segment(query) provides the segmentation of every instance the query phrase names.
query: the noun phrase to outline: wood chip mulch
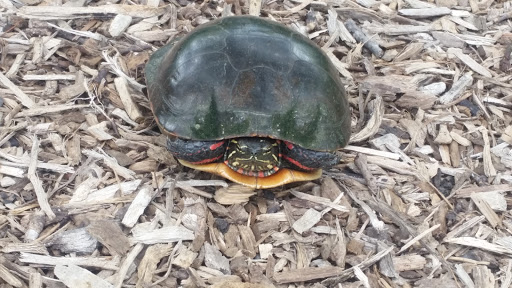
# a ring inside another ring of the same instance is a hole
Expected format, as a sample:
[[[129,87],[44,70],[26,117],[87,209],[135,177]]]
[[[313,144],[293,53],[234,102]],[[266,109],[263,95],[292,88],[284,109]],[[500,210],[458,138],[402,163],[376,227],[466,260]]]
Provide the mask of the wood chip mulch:
[[[81,0],[0,0],[0,287],[443,287],[512,288],[512,54],[512,1],[488,0],[343,0],[324,1],[298,0],[125,1]],[[150,55],[167,42],[191,31],[194,27],[220,17],[249,14],[268,18],[304,33],[329,55],[347,88],[352,114],[352,136],[350,145],[342,150],[343,163],[325,172],[320,180],[267,190],[254,191],[208,174],[184,168],[165,150],[165,137],[159,133],[150,111],[145,86],[144,67]]]

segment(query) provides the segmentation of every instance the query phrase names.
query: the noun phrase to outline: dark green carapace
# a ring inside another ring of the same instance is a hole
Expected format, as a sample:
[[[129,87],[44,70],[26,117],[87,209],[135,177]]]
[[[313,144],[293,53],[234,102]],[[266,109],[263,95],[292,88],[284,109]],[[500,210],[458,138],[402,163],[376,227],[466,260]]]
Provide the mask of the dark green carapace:
[[[278,23],[252,16],[233,16],[219,19],[200,26],[182,38],[168,44],[153,54],[146,67],[147,88],[152,108],[160,128],[167,133],[186,139],[199,140],[212,140],[256,136],[285,140],[309,149],[323,151],[333,151],[346,145],[350,136],[350,113],[346,96],[337,71],[324,52],[304,36]]]

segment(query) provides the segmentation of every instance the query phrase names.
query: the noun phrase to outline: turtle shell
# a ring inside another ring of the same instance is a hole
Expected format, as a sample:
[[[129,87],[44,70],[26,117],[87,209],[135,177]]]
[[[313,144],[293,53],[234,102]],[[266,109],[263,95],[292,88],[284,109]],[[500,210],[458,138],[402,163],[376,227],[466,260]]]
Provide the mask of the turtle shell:
[[[350,136],[350,116],[346,95],[337,71],[324,52],[311,40],[279,23],[252,16],[231,16],[218,19],[199,26],[183,38],[171,42],[153,54],[146,67],[147,88],[152,109],[160,129],[166,133],[187,139],[200,140],[212,140],[252,136],[268,137],[288,141],[309,149],[323,151],[333,151],[346,145]]]

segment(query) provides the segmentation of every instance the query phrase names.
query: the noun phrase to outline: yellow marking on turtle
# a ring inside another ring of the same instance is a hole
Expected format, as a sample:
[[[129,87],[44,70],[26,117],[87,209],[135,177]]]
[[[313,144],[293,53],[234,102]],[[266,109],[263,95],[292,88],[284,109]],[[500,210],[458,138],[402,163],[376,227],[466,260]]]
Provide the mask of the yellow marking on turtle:
[[[234,153],[235,155],[236,151],[232,151],[229,155],[228,153],[228,158],[231,158],[233,155]],[[237,159],[239,159],[238,157]]]

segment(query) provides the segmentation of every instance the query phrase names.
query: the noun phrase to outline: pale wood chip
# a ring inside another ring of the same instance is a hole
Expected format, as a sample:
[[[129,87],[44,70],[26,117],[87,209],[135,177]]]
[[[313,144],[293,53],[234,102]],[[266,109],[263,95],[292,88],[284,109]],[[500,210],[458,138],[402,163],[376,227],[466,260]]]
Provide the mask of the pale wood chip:
[[[141,243],[137,243],[139,244],[134,245],[132,249],[126,256],[121,264],[121,265],[115,276],[117,278],[114,285],[117,288],[121,288],[125,279],[128,274],[131,267],[133,265],[136,258],[143,249],[144,247],[145,246]]]
[[[418,18],[428,18],[432,17],[448,15],[451,14],[451,9],[450,9],[446,7],[433,7],[431,8],[407,9],[402,9],[398,10],[399,14],[400,14],[407,17]]]
[[[26,81],[42,81],[61,80],[75,80],[77,75],[73,74],[53,74],[37,75],[25,74],[22,79]]]
[[[492,74],[484,67],[478,63],[469,56],[463,53],[461,49],[457,48],[449,48],[447,53],[450,53],[454,55],[458,58],[465,64],[471,68],[474,71],[486,77],[492,78]]]
[[[452,130],[451,132],[450,130],[450,135],[453,140],[459,144],[466,147],[471,145],[471,141],[469,141],[469,140],[458,133],[457,133]]]
[[[455,100],[460,97],[467,87],[472,84],[473,80],[472,74],[473,73],[469,72],[465,74],[460,78],[453,84],[451,89],[445,93],[439,98],[439,102],[442,104],[446,104]]]
[[[149,42],[162,41],[166,41],[174,36],[179,32],[174,29],[166,29],[164,30],[156,30],[146,31],[132,32],[131,34],[136,38],[142,41]]]
[[[8,285],[12,285],[12,287],[24,287],[24,283],[14,274],[6,267],[2,264],[0,262],[0,279],[4,280],[7,284]]]
[[[261,5],[262,0],[250,0],[249,3],[249,14],[254,16],[258,16],[260,15]]]
[[[0,164],[0,174],[7,175],[18,178],[21,178],[25,177],[25,170],[19,168],[6,166],[4,163],[4,165]]]
[[[322,281],[321,284],[329,287],[333,287],[337,284],[353,276],[354,271],[352,266],[351,268],[346,269],[342,272],[341,272],[336,276],[327,279]],[[391,247],[384,249],[371,257],[356,265],[359,269],[365,269],[369,267],[387,255],[392,251],[394,247],[392,245]]]
[[[491,270],[488,267],[481,265],[472,268],[472,273],[475,285],[475,287],[496,287],[496,280]]]
[[[286,11],[270,11],[270,13],[278,15],[289,15],[295,13],[296,13],[312,3],[315,0],[303,0],[302,3]]]
[[[114,17],[114,18],[111,23],[108,31],[111,36],[116,37],[120,36],[130,25],[132,21],[132,16],[120,14],[119,14]]]
[[[506,268],[505,274],[505,278],[502,283],[501,288],[503,288],[510,287],[512,284],[512,261],[510,258],[508,261],[508,264]]]
[[[369,29],[374,32],[378,33],[382,33],[393,36],[408,34],[423,33],[427,33],[435,29],[431,26],[425,25],[426,26],[406,25],[394,25],[386,24],[388,25],[374,26],[370,26]]]
[[[139,232],[138,230],[134,230],[133,237],[129,239],[133,243],[153,244],[160,243],[175,242],[189,240],[193,240],[195,237],[193,232],[187,229],[182,226],[168,226],[150,231],[143,231]]]
[[[352,151],[369,155],[372,155],[391,159],[395,160],[399,160],[400,159],[400,155],[399,154],[385,151],[381,151],[365,147],[361,147],[352,145],[348,145],[342,149]]]
[[[136,196],[133,200],[125,214],[122,221],[122,224],[128,227],[133,227],[137,222],[139,218],[142,214],[151,201],[153,196],[154,191],[150,186],[144,185],[139,191]]]
[[[87,270],[78,266],[71,264],[67,265],[57,265],[54,269],[55,276],[67,286],[70,287],[87,287],[110,288],[115,287],[109,282]]]
[[[480,193],[471,195],[471,198],[480,211],[486,218],[492,227],[494,228],[498,225],[501,225],[501,220],[499,216],[494,212],[488,203],[484,200],[485,198],[485,194]]]
[[[125,110],[130,117],[133,121],[138,122],[142,120],[142,115],[138,107],[135,102],[132,98],[129,91],[128,84],[127,80],[123,77],[119,77],[114,79],[115,86],[123,103]]]
[[[43,279],[41,274],[37,272],[33,272],[29,274],[29,287],[38,288],[43,288]]]
[[[24,263],[29,263],[47,265],[53,266],[60,265],[74,265],[86,267],[90,267],[117,271],[119,268],[119,259],[114,258],[110,257],[97,257],[99,256],[91,257],[62,257],[46,256],[27,253],[22,252],[20,255],[19,260]]]
[[[501,254],[505,254],[510,257],[512,254],[512,250],[510,247],[506,247],[499,245],[490,243],[482,239],[475,238],[471,237],[461,237],[457,238],[445,239],[445,242],[461,245],[466,246],[473,247],[485,250],[491,252]]]
[[[410,165],[406,163],[388,159],[376,156],[368,156],[367,158],[369,163],[375,164],[383,168],[401,174],[417,176],[418,174],[417,170]]]
[[[456,264],[458,265],[455,265],[456,270],[455,271],[460,280],[465,284],[465,287],[471,288],[475,288],[475,285],[468,273],[466,272],[461,264]]]
[[[459,236],[464,232],[485,220],[485,216],[475,216],[468,220],[463,223],[462,224],[451,231],[446,235],[445,240],[453,238]]]
[[[89,107],[89,105],[81,105],[83,104],[74,105],[62,104],[62,105],[40,106],[33,106],[26,110],[22,110],[21,112],[16,114],[17,118],[21,117],[25,117],[40,116],[45,114],[62,112],[73,109],[78,109],[82,108]]]
[[[405,0],[404,2],[408,4],[411,8],[419,9],[424,8],[435,8],[436,6],[435,4],[424,1],[416,0]]]
[[[225,274],[231,274],[231,271],[228,259],[224,256],[222,254],[217,248],[208,243],[204,243],[205,253],[205,264],[206,266],[220,271],[224,273]]]
[[[450,154],[450,150],[449,146],[445,144],[441,144],[438,148],[439,149],[439,153],[441,157],[441,161],[445,164],[450,166],[452,165],[451,160]]]
[[[248,187],[240,185],[232,185],[226,188],[219,188],[215,193],[214,199],[219,203],[225,205],[238,204],[247,202],[251,196],[255,195],[256,193],[253,188]]]
[[[323,278],[332,277],[341,274],[344,269],[337,267],[306,267],[308,268],[297,269],[284,272],[274,273],[274,278],[278,283],[282,284],[287,283],[309,281]]]
[[[435,143],[440,144],[450,144],[452,141],[452,139],[448,130],[447,125],[441,124],[439,130],[437,137],[434,140]]]
[[[251,227],[249,227],[245,225],[237,225],[240,237],[241,237],[243,247],[246,249],[248,254],[252,257],[256,256],[257,252],[257,247],[256,240],[254,234],[250,228]]]
[[[5,169],[6,173],[5,174],[17,177],[19,177],[15,175],[19,175],[20,171],[23,173],[23,169],[16,169],[13,167],[29,167],[30,163],[30,157],[24,155],[20,157],[11,155],[4,152],[0,150],[0,157],[9,160],[7,161],[0,161],[0,169]],[[38,168],[53,171],[59,173],[73,173],[75,172],[74,168],[69,166],[51,163],[36,162],[37,169]],[[9,171],[12,171],[13,174],[8,174]],[[10,169],[13,168],[13,170]]]
[[[0,187],[6,188],[4,187],[9,187],[17,183],[16,180],[10,177],[6,176],[7,175],[1,172],[0,173],[4,174],[1,180],[0,181]],[[0,166],[0,171],[2,170],[2,166]],[[23,171],[21,171],[21,173],[25,172]],[[20,178],[24,176],[19,177]],[[22,175],[24,174],[20,174]]]
[[[491,151],[490,142],[487,129],[483,128],[479,130],[481,133],[483,138],[484,144],[483,156],[484,172],[487,177],[491,177],[496,176],[497,172],[492,162]]]
[[[462,19],[462,18],[455,16],[451,16],[453,17],[448,18],[452,21],[470,30],[478,31],[479,29],[473,24]]]
[[[307,231],[321,220],[322,216],[322,212],[316,210],[312,208],[310,208],[296,221],[293,223],[292,228],[300,234],[301,234],[306,231]]]
[[[1,0],[0,3],[0,7],[5,8],[5,9],[13,11],[13,12],[17,10],[13,3],[15,3],[7,0]]]
[[[106,220],[100,220],[94,222],[87,227],[87,231],[106,247],[112,255],[116,255],[125,256],[130,247],[128,239],[123,232],[119,224],[115,222]]]
[[[141,5],[110,4],[110,5],[80,7],[62,6],[57,7],[53,6],[23,6],[18,11],[18,15],[31,19],[47,20],[70,19],[97,17],[108,16],[113,17],[113,15],[121,14],[141,18],[148,18],[161,15],[166,12],[164,7],[157,8]]]
[[[118,175],[128,180],[130,180],[134,179],[135,172],[132,171],[126,168],[119,165],[115,159],[109,156],[104,152],[100,150],[100,152],[98,152],[91,150],[83,150],[82,153],[87,156],[103,160],[104,164],[110,168]]]
[[[137,274],[138,278],[137,285],[138,287],[142,287],[151,284],[153,279],[157,273],[158,264],[162,261],[162,258],[169,256],[173,250],[173,244],[155,244],[157,245],[152,245],[147,248],[141,261],[137,268]],[[172,264],[176,265],[174,261],[174,258]],[[179,257],[182,253],[177,255]],[[185,249],[184,251],[189,251]]]
[[[103,121],[95,125],[93,125],[87,128],[87,131],[94,137],[98,140],[101,141],[105,141],[113,139],[114,137],[107,132],[108,129],[107,125],[111,124],[107,121]]]
[[[403,271],[420,270],[424,268],[427,264],[427,260],[422,256],[417,254],[409,254],[405,255],[399,256],[392,258],[395,269],[400,272]]]
[[[19,88],[12,82],[1,72],[0,73],[0,83],[1,83],[14,93],[16,97],[21,104],[28,108],[32,108],[36,107],[36,103],[27,95]]]
[[[441,224],[437,224],[433,226],[419,234],[404,245],[402,247],[399,251],[398,253],[400,253],[406,250],[411,246],[413,245],[421,239],[425,237],[433,231],[439,228]]]
[[[52,210],[48,200],[47,194],[43,188],[42,183],[40,179],[36,174],[37,164],[38,160],[39,146],[39,139],[36,137],[32,137],[32,146],[29,166],[28,167],[27,176],[34,188],[38,203],[41,208],[50,219],[54,219],[56,216]]]
[[[348,208],[341,205],[337,204],[338,200],[331,201],[330,199],[322,197],[315,196],[305,193],[297,191],[292,190],[291,193],[292,194],[298,198],[313,202],[314,203],[321,204],[341,212],[349,212]],[[336,196],[341,199],[341,197],[344,195],[342,194]]]
[[[353,78],[352,74],[348,70],[348,66],[347,64],[342,62],[330,51],[326,49],[323,49],[324,51],[332,62],[340,74],[347,79],[351,80]]]
[[[188,249],[184,247],[179,251],[179,252],[177,256],[173,259],[172,264],[186,269],[186,268],[190,267],[199,254]]]
[[[367,139],[376,134],[382,122],[384,113],[384,105],[382,97],[378,96],[373,100],[369,104],[369,108],[371,117],[370,118],[363,129],[356,133],[351,135],[349,143],[356,143]]]
[[[135,191],[142,181],[139,179],[137,180],[129,181],[113,184],[97,190],[86,190],[83,195],[78,194],[71,199],[68,205],[74,206],[75,205],[79,205],[85,203],[99,203],[111,199],[119,191],[121,191],[122,195],[129,195]]]
[[[51,246],[52,248],[57,250],[63,253],[72,253],[89,254],[93,252],[97,249],[98,245],[98,241],[88,232],[86,228],[78,228],[60,232],[54,235],[50,238],[45,241],[45,245]]]

